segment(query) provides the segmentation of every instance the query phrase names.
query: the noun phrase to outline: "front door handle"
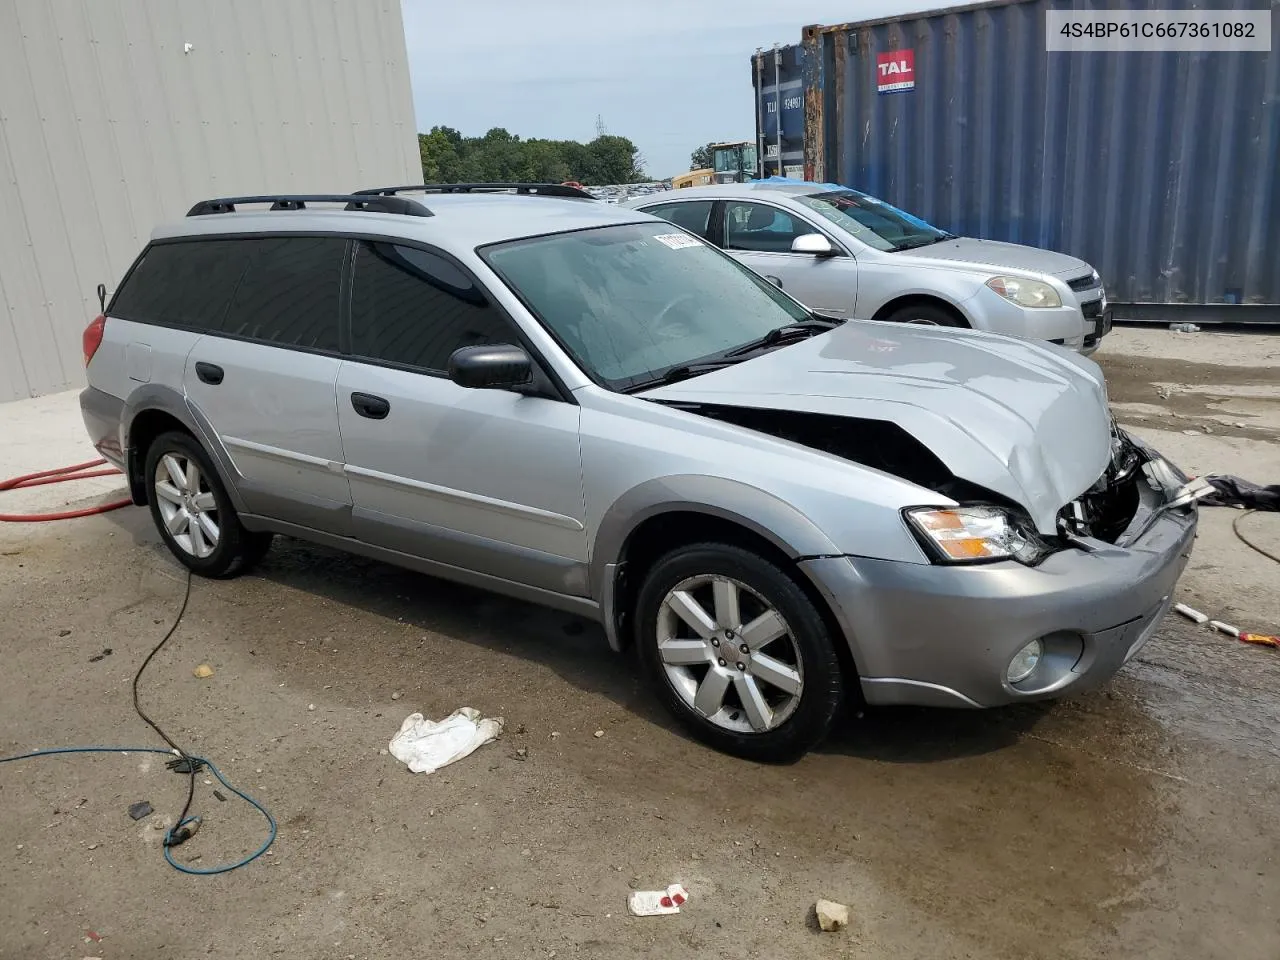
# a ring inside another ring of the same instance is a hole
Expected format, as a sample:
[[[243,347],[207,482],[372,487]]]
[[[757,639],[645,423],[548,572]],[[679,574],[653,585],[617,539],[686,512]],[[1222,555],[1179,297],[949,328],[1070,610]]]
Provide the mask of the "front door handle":
[[[222,383],[224,376],[224,372],[223,368],[215,364],[204,362],[197,362],[195,365],[195,370],[199,379],[206,384],[215,385]]]
[[[384,398],[369,394],[358,392],[353,392],[350,397],[352,406],[356,413],[363,417],[378,420],[384,419],[388,416],[390,409],[390,402]]]

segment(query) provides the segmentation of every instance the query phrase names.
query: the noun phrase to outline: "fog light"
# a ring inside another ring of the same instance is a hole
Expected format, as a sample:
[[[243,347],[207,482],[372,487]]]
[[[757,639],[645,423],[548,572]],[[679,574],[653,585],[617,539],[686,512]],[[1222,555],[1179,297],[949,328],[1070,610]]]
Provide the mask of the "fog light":
[[[1027,644],[1017,652],[1010,662],[1007,671],[1007,679],[1010,684],[1016,684],[1024,680],[1032,674],[1043,654],[1043,646],[1040,640],[1036,639]]]

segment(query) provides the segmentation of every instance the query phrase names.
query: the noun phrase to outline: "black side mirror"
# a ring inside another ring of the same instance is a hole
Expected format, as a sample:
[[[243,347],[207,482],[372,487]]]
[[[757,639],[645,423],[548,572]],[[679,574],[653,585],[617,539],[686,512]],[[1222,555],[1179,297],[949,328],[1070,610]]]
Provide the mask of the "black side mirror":
[[[508,344],[494,344],[462,347],[452,353],[448,361],[448,375],[452,381],[463,387],[480,389],[491,388],[506,388],[529,384],[532,379],[532,363],[524,348]]]

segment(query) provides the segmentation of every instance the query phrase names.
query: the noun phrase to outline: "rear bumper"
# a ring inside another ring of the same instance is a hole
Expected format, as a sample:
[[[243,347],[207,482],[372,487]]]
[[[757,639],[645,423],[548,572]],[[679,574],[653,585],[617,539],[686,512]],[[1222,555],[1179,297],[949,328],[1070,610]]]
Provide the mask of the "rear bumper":
[[[126,458],[122,442],[124,401],[93,387],[88,387],[80,393],[80,404],[83,418],[89,438],[102,457],[122,471],[126,471]]]
[[[1149,639],[1172,601],[1172,591],[1188,560],[1196,530],[1197,512],[1193,506],[1160,513],[1137,538],[1123,547],[1087,540],[1090,549],[1066,549],[1033,569],[1011,561],[971,567],[952,567],[847,557],[803,561],[804,568],[826,596],[844,628],[861,677],[864,696],[869,703],[980,707],[1055,697],[1090,689],[1108,681]],[[1008,665],[1015,653],[1034,639],[1041,639],[1046,651],[1032,676],[1014,686],[1006,680]]]

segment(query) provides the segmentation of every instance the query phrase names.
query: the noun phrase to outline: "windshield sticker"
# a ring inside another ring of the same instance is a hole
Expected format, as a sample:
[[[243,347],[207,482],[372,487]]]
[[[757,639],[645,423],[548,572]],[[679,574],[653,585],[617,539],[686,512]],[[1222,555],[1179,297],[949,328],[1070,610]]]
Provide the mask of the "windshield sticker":
[[[664,235],[657,235],[652,238],[672,249],[679,249],[693,247],[697,247],[701,245],[701,241],[692,236],[685,234],[666,234]]]

